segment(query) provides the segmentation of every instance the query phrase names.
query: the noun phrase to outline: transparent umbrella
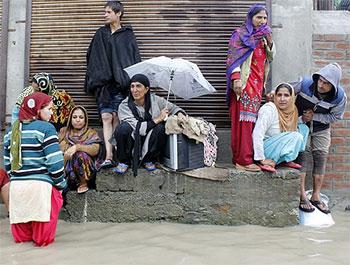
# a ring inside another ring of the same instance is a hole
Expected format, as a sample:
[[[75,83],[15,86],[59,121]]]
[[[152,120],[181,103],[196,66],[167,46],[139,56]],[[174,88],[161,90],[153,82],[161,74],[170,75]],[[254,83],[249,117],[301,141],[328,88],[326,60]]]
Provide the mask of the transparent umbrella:
[[[167,102],[169,99],[170,92],[177,96],[186,100],[208,94],[216,92],[214,88],[204,77],[197,65],[187,60],[179,58],[172,59],[164,56],[149,59],[131,66],[124,69],[128,74],[131,77],[136,74],[144,74],[149,78],[151,87],[158,87],[168,91]]]

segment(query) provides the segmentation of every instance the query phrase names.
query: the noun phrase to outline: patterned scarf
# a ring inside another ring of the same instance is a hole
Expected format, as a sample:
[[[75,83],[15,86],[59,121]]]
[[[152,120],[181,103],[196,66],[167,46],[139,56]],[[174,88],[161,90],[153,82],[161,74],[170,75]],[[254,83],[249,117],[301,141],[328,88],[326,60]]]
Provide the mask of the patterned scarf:
[[[56,89],[53,78],[52,78],[51,74],[42,72],[33,76],[33,81],[38,84],[38,87],[39,91],[48,95],[52,96]]]
[[[84,145],[89,145],[97,143],[101,144],[102,141],[95,130],[88,127],[88,117],[87,112],[85,108],[81,106],[75,106],[71,111],[69,115],[68,120],[67,127],[62,128],[59,135],[59,141],[62,149],[63,145],[65,150],[72,146],[77,144]],[[76,187],[80,184],[81,178],[88,180],[92,177],[97,168],[95,164],[97,160],[84,152],[79,151],[74,155],[72,159],[65,161],[65,171],[67,175],[67,178],[70,188]],[[79,109],[83,111],[85,119],[85,124],[83,128],[77,133],[73,133],[72,117],[75,110]]]
[[[71,146],[75,145],[76,144],[87,145],[95,143],[101,143],[101,140],[96,131],[93,129],[88,128],[88,117],[87,112],[85,108],[81,106],[75,106],[71,111],[69,116],[67,125],[66,129],[62,129],[64,133],[60,133],[60,137],[62,134],[62,140],[61,138],[59,142],[64,141]],[[72,118],[74,111],[76,110],[79,109],[83,111],[85,118],[85,123],[84,127],[80,130],[78,134],[73,135],[73,131]]]
[[[229,46],[227,55],[226,68],[227,85],[226,92],[226,100],[229,105],[231,86],[231,75],[233,70],[237,67],[241,65],[251,54],[254,50],[258,43],[266,36],[272,32],[270,28],[267,24],[263,25],[256,29],[255,30],[252,22],[253,16],[260,12],[261,10],[265,10],[267,14],[266,8],[260,4],[254,4],[249,10],[245,22],[242,26],[237,29],[233,31],[229,42]]]

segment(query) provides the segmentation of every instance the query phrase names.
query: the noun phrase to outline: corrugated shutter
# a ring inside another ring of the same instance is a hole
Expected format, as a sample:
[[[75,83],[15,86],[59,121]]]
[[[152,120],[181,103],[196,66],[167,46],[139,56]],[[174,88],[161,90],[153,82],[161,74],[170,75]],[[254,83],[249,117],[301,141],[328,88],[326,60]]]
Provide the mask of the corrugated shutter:
[[[3,2],[4,1],[0,0],[0,41],[3,39],[1,39],[2,25],[2,8]],[[0,42],[0,47],[1,47],[1,43]]]
[[[173,99],[174,102],[184,108],[190,115],[203,117],[221,127],[229,127],[228,112],[225,101],[225,63],[228,40],[233,29],[243,22],[248,8],[257,1],[214,1],[202,0],[182,1],[160,0],[156,1],[122,1],[125,7],[124,24],[132,24],[138,41],[141,54],[143,60],[157,56],[181,57],[196,63],[210,83],[217,89],[218,93],[186,101],[179,99]],[[67,90],[73,97],[76,103],[85,105],[89,111],[90,123],[97,125],[98,117],[94,99],[84,94],[83,87],[85,68],[85,54],[89,43],[96,29],[103,25],[104,1],[87,0],[83,1],[67,0],[32,0],[32,24],[30,58],[30,74],[42,71],[51,72],[59,88]]]

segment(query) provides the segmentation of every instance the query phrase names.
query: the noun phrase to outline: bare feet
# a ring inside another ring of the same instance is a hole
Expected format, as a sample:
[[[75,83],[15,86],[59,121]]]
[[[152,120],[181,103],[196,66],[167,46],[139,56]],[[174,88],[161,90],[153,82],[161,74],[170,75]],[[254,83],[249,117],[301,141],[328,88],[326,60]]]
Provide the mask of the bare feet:
[[[87,184],[81,184],[77,189],[77,193],[81,194],[87,192],[88,191],[88,187]]]

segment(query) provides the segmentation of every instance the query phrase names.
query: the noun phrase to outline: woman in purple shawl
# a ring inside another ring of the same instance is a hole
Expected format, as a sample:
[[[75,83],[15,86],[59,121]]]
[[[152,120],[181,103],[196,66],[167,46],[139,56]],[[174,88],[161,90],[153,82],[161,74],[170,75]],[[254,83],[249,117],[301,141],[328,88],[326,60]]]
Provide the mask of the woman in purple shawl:
[[[227,58],[227,68],[226,72],[227,80],[227,85],[226,96],[230,111],[231,121],[231,147],[233,155],[232,161],[236,166],[236,168],[249,171],[260,171],[260,168],[253,162],[253,152],[252,133],[261,101],[265,82],[267,78],[269,67],[269,62],[272,61],[275,49],[272,39],[271,30],[267,23],[267,10],[262,4],[255,4],[249,10],[244,24],[233,32],[229,42],[229,46]]]

